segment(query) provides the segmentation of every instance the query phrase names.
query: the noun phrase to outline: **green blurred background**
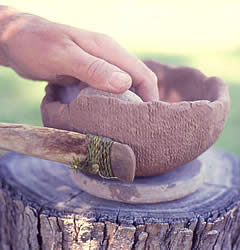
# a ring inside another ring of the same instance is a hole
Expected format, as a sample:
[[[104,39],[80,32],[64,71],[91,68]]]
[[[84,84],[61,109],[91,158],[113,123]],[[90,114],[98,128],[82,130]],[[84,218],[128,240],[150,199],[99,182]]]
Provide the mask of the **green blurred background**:
[[[171,0],[166,1],[156,0],[121,0],[117,1],[111,0],[98,0],[92,1],[70,0],[66,1],[52,0],[2,0],[0,4],[11,6],[27,12],[33,13],[57,22],[64,23],[84,29],[105,33],[111,36],[131,52],[142,58],[154,58],[166,63],[176,65],[188,65],[199,69],[209,76],[218,76],[224,79],[229,87],[232,102],[230,115],[224,130],[216,145],[240,155],[240,140],[238,139],[240,130],[240,120],[238,108],[240,104],[239,98],[240,94],[240,75],[239,71],[240,61],[240,20],[239,16],[240,0],[213,0],[209,1]],[[41,125],[40,105],[46,83],[29,81],[21,78],[10,69],[0,67],[0,122],[23,123]]]

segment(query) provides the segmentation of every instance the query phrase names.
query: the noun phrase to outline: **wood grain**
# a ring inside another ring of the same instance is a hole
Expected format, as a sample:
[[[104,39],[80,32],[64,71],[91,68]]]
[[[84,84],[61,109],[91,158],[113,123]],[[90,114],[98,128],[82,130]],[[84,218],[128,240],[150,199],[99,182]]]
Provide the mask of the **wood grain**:
[[[72,161],[74,157],[78,157],[83,162],[86,158],[88,153],[87,150],[87,146],[90,140],[86,135],[81,134],[57,129],[40,127],[21,124],[16,124],[0,123],[0,148],[6,150],[25,154],[27,155],[39,157],[44,159],[51,160],[68,164]]]
[[[91,140],[87,135],[68,131],[51,128],[41,127],[19,124],[0,123],[0,149],[16,152],[49,160],[64,163],[70,165],[75,158],[80,162],[84,162],[87,158],[89,153],[88,150],[88,146]],[[134,153],[131,148],[127,145],[115,142],[111,146],[109,155],[111,167],[114,175],[119,180],[131,183],[134,179],[135,176],[136,160]]]
[[[70,169],[62,167],[56,163],[16,154],[10,154],[0,159],[0,219],[1,223],[0,234],[1,249],[118,249],[169,249],[173,250],[204,249],[232,249],[236,250],[240,248],[240,160],[230,154],[218,150],[210,149],[199,158],[207,165],[208,172],[204,185],[196,192],[182,199],[165,203],[133,205],[103,200],[92,196],[80,190],[73,183],[70,176]]]

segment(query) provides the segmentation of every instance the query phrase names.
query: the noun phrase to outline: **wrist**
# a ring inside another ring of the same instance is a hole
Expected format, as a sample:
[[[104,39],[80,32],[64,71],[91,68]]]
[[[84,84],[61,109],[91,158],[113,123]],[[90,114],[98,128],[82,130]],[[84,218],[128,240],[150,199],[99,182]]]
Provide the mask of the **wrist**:
[[[17,10],[3,6],[0,5],[0,65],[8,66],[9,65],[9,61],[7,53],[7,43],[10,24],[17,19],[20,13]]]

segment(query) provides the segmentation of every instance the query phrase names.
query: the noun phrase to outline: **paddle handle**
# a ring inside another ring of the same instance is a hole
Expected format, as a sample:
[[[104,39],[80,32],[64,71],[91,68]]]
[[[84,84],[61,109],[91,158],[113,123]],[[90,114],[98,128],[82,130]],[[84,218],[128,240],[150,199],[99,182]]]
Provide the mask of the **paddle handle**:
[[[68,164],[72,164],[76,158],[79,163],[84,162],[88,157],[89,152],[88,147],[91,142],[90,136],[84,134],[51,128],[18,124],[0,123],[0,149],[24,154],[44,159]],[[113,173],[112,174],[120,180],[127,182],[132,182],[135,176],[136,160],[133,150],[127,145],[115,142],[113,141],[109,156],[110,162],[110,167]],[[103,157],[105,157],[106,153],[103,153]],[[95,138],[101,138],[95,136]],[[100,152],[96,152],[98,155]]]
[[[84,161],[88,155],[87,146],[89,142],[89,138],[84,134],[51,128],[26,125],[20,124],[16,124],[0,123],[0,148],[9,151],[11,151],[37,157],[44,159],[60,162],[68,164],[72,161],[72,159],[77,157],[80,161]]]

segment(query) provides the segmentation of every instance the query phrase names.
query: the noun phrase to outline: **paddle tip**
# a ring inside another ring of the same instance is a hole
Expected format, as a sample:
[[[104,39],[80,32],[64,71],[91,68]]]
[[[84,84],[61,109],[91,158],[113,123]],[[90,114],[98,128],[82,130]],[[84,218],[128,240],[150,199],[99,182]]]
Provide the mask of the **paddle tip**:
[[[118,143],[114,142],[111,148],[111,152],[110,153],[112,170],[115,177],[124,182],[131,183],[132,183],[135,177],[136,165],[136,158],[134,153],[130,146],[123,144]]]

